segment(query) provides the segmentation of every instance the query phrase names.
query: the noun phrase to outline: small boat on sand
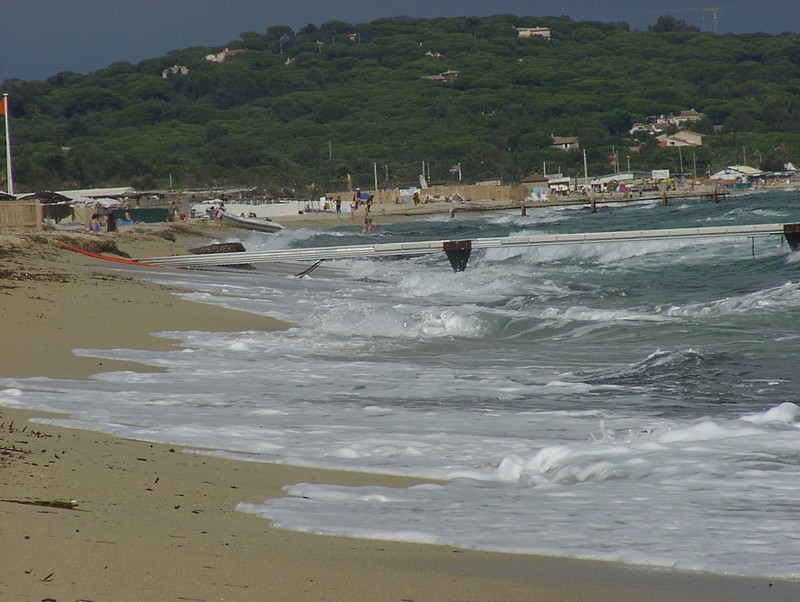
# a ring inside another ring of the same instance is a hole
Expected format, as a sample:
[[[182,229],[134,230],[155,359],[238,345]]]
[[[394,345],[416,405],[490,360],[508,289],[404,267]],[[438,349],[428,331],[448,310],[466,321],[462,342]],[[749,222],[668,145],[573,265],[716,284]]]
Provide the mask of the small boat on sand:
[[[247,217],[233,215],[226,212],[222,219],[228,224],[232,226],[244,229],[268,233],[274,233],[284,229],[284,226],[267,218]]]

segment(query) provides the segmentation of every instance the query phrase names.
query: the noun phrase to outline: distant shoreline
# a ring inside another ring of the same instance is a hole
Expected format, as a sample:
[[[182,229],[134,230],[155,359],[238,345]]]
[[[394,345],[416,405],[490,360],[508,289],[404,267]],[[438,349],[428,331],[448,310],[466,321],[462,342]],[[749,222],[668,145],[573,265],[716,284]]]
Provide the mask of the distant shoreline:
[[[470,213],[500,211],[523,211],[523,202],[508,200],[480,199],[454,203],[439,200],[418,205],[413,205],[406,203],[378,203],[374,205],[371,213],[377,224],[411,220],[433,215],[450,215],[455,217]],[[596,205],[642,202],[664,202],[664,192],[668,201],[696,199],[700,202],[710,202],[715,187],[698,187],[693,190],[680,190],[649,192],[642,195],[626,195],[622,193],[609,193],[594,196]],[[322,211],[277,218],[276,220],[287,228],[310,227],[328,227],[345,226],[351,223],[357,226],[361,225],[359,219],[363,219],[363,211],[360,207],[355,220],[351,220],[349,212],[344,210],[339,216],[333,211]],[[582,195],[557,196],[551,195],[547,201],[529,201],[524,204],[526,212],[542,208],[565,206],[586,206],[589,210],[592,201],[590,197]],[[719,201],[723,202],[726,197],[774,191],[793,190],[800,188],[800,182],[781,186],[773,186],[754,189],[724,189],[719,192]]]

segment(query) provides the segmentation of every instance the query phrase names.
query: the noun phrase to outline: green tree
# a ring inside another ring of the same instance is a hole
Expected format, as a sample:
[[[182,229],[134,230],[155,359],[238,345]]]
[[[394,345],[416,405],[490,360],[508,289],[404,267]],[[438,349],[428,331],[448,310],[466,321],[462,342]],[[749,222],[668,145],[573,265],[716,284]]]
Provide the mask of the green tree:
[[[699,32],[700,28],[687,24],[685,20],[677,19],[670,15],[660,15],[657,19],[655,24],[649,26],[648,30],[655,33],[684,32]]]

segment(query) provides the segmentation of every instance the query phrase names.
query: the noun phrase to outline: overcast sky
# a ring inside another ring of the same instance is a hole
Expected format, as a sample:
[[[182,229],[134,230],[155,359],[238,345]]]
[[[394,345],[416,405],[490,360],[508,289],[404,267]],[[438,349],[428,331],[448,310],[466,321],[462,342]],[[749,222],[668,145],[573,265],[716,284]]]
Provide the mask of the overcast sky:
[[[418,18],[475,15],[513,14],[523,16],[568,16],[575,20],[627,21],[633,29],[645,30],[662,14],[668,14],[709,31],[713,28],[712,15],[700,8],[719,7],[718,28],[720,33],[764,32],[775,34],[800,31],[800,0],[341,0],[0,0],[0,83],[9,78],[42,79],[63,71],[88,73],[118,61],[137,62],[162,55],[171,50],[195,46],[218,46],[235,39],[244,31],[264,32],[273,25],[286,25],[296,30],[310,23],[317,25],[333,20],[357,24],[385,17],[405,16]]]

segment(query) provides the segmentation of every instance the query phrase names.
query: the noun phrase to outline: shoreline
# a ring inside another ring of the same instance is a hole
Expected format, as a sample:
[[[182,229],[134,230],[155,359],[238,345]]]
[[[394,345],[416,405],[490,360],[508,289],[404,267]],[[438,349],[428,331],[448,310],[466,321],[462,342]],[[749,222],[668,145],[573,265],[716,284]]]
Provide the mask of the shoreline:
[[[436,201],[420,205],[380,203],[374,204],[371,213],[376,225],[396,223],[434,216],[467,217],[494,211],[516,211],[529,217],[535,216],[536,210],[557,207],[570,207],[591,210],[592,198],[575,194],[566,196],[553,196],[545,201],[529,201],[525,203],[513,200],[478,199],[455,203]],[[360,228],[363,223],[363,210],[359,209],[355,219],[351,219],[349,211],[344,208],[339,216],[333,211],[317,211],[312,213],[278,217],[274,220],[288,229],[308,227],[320,228],[351,225]],[[664,204],[664,192],[659,191],[637,196],[627,196],[622,193],[606,193],[595,198],[595,206],[616,205],[645,202]],[[716,190],[708,185],[692,190],[677,190],[667,191],[667,203],[681,201],[712,202],[710,194]],[[733,189],[720,191],[720,204],[727,197],[800,189],[800,183],[788,183],[778,186],[772,186],[753,189]]]
[[[263,518],[234,510],[240,501],[258,502],[283,495],[282,485],[300,482],[320,482],[351,486],[377,484],[402,487],[421,482],[413,479],[221,459],[164,444],[121,439],[93,431],[73,430],[29,421],[45,413],[0,407],[0,445],[7,450],[11,439],[15,451],[0,455],[0,512],[4,527],[0,597],[5,600],[239,600],[387,600],[486,601],[566,600],[632,602],[735,602],[797,599],[800,582],[792,580],[710,574],[589,560],[477,551],[446,546],[348,538],[275,529]],[[75,503],[73,508],[45,507],[41,502]]]
[[[332,471],[215,458],[173,446],[117,438],[92,431],[71,430],[28,420],[46,413],[15,408],[15,396],[1,392],[0,421],[0,505],[6,544],[1,554],[0,597],[5,600],[61,599],[104,600],[488,600],[676,601],[787,600],[800,596],[800,581],[729,576],[631,566],[616,563],[473,551],[445,546],[343,538],[278,530],[262,518],[234,510],[238,502],[259,502],[283,495],[282,486],[305,482],[405,487],[421,480],[370,474]],[[8,342],[0,353],[3,380],[35,376],[81,379],[104,370],[155,370],[149,366],[74,356],[74,348],[174,348],[175,342],[149,334],[171,330],[264,330],[289,327],[279,321],[180,299],[174,290],[103,269],[96,260],[70,252],[51,244],[59,232],[42,235],[0,235],[0,311]],[[239,236],[241,231],[215,228],[211,223],[174,227],[158,225],[113,235],[118,248],[134,257],[177,254],[212,238]],[[75,508],[55,508],[30,501],[77,501]],[[75,237],[97,240],[97,235],[79,234]],[[309,224],[298,218],[299,228]]]

